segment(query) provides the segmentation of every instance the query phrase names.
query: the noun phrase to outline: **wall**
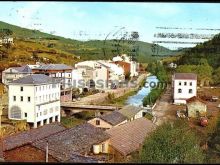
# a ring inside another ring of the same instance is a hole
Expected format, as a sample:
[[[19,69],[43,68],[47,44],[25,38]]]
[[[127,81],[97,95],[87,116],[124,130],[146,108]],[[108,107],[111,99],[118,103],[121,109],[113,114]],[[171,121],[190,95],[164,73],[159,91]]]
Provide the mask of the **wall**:
[[[109,129],[112,128],[112,125],[99,118],[95,117],[97,118],[94,118],[88,121],[88,123],[89,123],[96,127]],[[100,125],[96,125],[96,120],[99,120],[100,121]]]
[[[188,117],[198,117],[197,115],[197,111],[198,111],[200,116],[206,116],[207,109],[206,105],[198,101],[197,101],[187,104],[187,109]]]
[[[185,100],[194,96],[196,96],[197,92],[197,81],[195,80],[174,80],[174,103],[185,103]],[[182,93],[178,93],[178,89],[182,89]],[[190,95],[189,93],[189,89],[192,89],[192,93]],[[186,84],[188,85],[184,85],[184,82],[188,83]],[[190,82],[192,82],[192,86],[190,86]],[[179,82],[181,82],[181,85],[179,85]],[[181,101],[182,100],[184,101]]]

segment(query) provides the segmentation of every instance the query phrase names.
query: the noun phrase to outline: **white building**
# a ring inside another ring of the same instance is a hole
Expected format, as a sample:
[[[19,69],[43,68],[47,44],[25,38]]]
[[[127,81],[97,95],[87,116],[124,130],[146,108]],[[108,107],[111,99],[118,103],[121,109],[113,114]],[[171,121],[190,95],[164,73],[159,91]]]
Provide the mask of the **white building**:
[[[173,96],[174,104],[186,104],[186,100],[192,97],[197,95],[197,75],[192,73],[175,73],[172,77],[172,84]]]
[[[55,79],[42,74],[33,74],[35,75],[30,75],[19,79],[9,83],[9,108],[8,115],[9,119],[18,120],[26,120],[29,124],[35,128],[41,125],[48,124],[52,122],[56,121],[60,122],[60,83]]]
[[[123,61],[129,63],[130,65],[130,75],[131,77],[136,76],[138,76],[138,73],[139,65],[136,61],[132,61],[130,57],[129,57],[125,54],[123,54],[120,56],[113,57],[113,61],[115,62],[119,61]]]
[[[80,72],[82,75],[85,86],[85,88],[91,88],[91,85],[90,87],[88,81],[93,81],[96,89],[104,89],[108,88],[108,84],[109,78],[110,69],[109,67],[105,65],[100,62],[96,61],[82,61],[84,62],[80,62],[76,64],[75,65],[76,69],[80,71],[77,72]],[[75,78],[72,79],[75,80]]]
[[[33,73],[38,74],[44,74],[49,76],[50,77],[59,78],[61,81],[61,101],[71,101],[72,99],[72,73],[73,67],[65,65],[66,64],[47,64],[45,65],[41,65],[38,67],[34,67],[32,70]]]
[[[9,43],[12,44],[13,44],[13,38],[11,37],[5,37],[1,39],[0,40],[0,45]]]
[[[10,82],[18,79],[32,74],[32,72],[31,68],[27,65],[26,66],[18,67],[12,67],[7,69],[2,72],[2,83],[5,83],[3,84],[8,85],[9,82],[10,84]]]

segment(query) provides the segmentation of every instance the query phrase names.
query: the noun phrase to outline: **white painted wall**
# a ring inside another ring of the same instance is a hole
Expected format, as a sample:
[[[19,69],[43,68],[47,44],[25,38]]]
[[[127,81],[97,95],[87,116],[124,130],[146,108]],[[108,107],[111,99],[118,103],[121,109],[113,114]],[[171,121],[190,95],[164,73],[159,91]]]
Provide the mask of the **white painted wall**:
[[[181,103],[185,104],[187,99],[192,98],[190,97],[196,96],[197,92],[197,80],[181,80],[177,79],[179,80],[174,80],[174,95],[173,93],[174,99],[174,103]],[[182,91],[182,93],[178,93],[178,89],[181,89]],[[189,93],[189,89],[192,89],[192,93]],[[190,82],[192,82],[192,86],[190,86]],[[184,82],[186,82],[186,85],[184,85]],[[181,85],[178,84],[181,83]]]
[[[58,121],[60,121],[60,84],[56,84],[52,85],[53,84],[35,85],[15,85],[10,84],[9,87],[9,111],[8,115],[9,119],[19,120],[19,119],[11,118],[11,108],[14,106],[18,106],[21,110],[21,118],[20,120],[27,120],[27,122],[35,124],[35,128],[38,121],[43,122],[44,118],[48,120],[47,122],[49,123],[49,118],[52,117],[52,120],[55,121],[55,116],[58,116]],[[23,97],[23,101],[19,100],[22,95]],[[15,95],[16,97],[16,101],[13,100]],[[20,91],[21,87],[23,87],[23,91]],[[30,102],[28,102],[28,97],[30,97]],[[27,113],[27,117],[25,117],[25,113]]]

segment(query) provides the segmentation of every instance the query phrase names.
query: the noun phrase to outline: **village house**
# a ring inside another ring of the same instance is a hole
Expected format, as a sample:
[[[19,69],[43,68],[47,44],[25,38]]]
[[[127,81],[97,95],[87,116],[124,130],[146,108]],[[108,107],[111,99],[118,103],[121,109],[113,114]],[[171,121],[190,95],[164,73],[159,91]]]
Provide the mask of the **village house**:
[[[110,141],[109,152],[113,154],[114,162],[125,162],[130,160],[131,156],[131,154],[137,153],[140,149],[142,146],[145,139],[156,127],[151,121],[146,119],[147,118],[140,118],[133,121],[129,122],[128,122],[117,127],[114,127],[110,129],[106,130],[106,131],[110,136]]]
[[[207,107],[205,102],[201,99],[199,97],[193,96],[193,97],[186,100],[186,110],[188,117],[196,118],[197,117],[202,117],[206,116],[207,112]]]
[[[84,84],[83,88],[88,88],[104,89],[108,88],[108,83],[107,85],[109,78],[109,67],[100,63],[97,61],[82,61],[84,62],[80,62],[76,64],[75,63],[75,68],[82,74],[83,80],[83,84]],[[74,79],[74,80],[78,81],[78,78]]]
[[[6,85],[11,82],[18,79],[32,74],[32,72],[31,68],[27,65],[20,67],[12,67],[7,69],[2,72],[2,83]]]
[[[172,92],[173,96],[174,104],[186,104],[186,100],[192,97],[197,95],[197,75],[193,73],[175,73],[172,77]]]
[[[109,160],[110,156],[108,152],[109,140],[109,136],[106,132],[87,123],[82,124],[72,128],[65,128],[58,124],[54,123],[32,130],[31,130],[7,137],[3,141],[3,146],[4,156],[6,161],[16,161],[25,162],[29,161],[40,162],[45,162],[45,154],[49,153],[48,154],[48,162],[64,162],[87,163],[92,163],[105,162]],[[48,146],[48,152],[46,152],[46,146]]]
[[[26,120],[31,126],[35,128],[41,125],[48,124],[55,121],[60,121],[60,82],[55,79],[42,74],[34,74],[16,80],[10,83],[9,84],[9,94],[8,92],[9,99],[9,103],[8,118],[15,120]]]
[[[60,98],[61,96],[61,101],[71,101],[72,99],[72,72],[73,68],[64,64],[48,64],[46,65],[41,65],[38,67],[33,68],[32,71],[35,74],[44,74],[50,77],[59,78],[61,81],[60,90],[61,88],[61,93]]]
[[[5,38],[1,38],[0,41],[0,46],[2,46],[4,44],[14,44],[13,41],[13,37],[3,37]]]
[[[126,117],[117,111],[115,111],[102,115],[98,116],[88,121],[88,123],[92,124],[94,126],[105,129],[110,129],[110,128],[118,126],[127,122],[127,117]]]
[[[120,113],[127,118],[128,121],[132,121],[139,118],[143,117],[143,109],[141,107],[137,107],[132,105],[129,105],[125,106],[121,109],[118,111]]]
[[[117,65],[104,60],[100,60],[96,61],[85,61],[75,64],[75,67],[80,75],[81,78],[81,74],[82,75],[84,82],[86,88],[91,88],[93,87],[97,89],[107,89],[112,87],[112,85],[116,85],[117,87],[118,83],[119,83],[125,80],[124,72],[123,68]],[[75,78],[74,81],[79,81],[78,78]],[[92,87],[90,82],[92,82],[93,86]]]
[[[135,61],[132,61],[130,57],[129,57],[125,54],[123,54],[120,56],[113,57],[112,61],[115,63],[115,62],[119,64],[119,65],[123,67],[123,64],[125,68],[125,64],[124,64],[118,61],[122,61],[130,64],[130,75],[131,77],[138,76],[139,65],[140,64]],[[128,64],[126,67],[128,68]]]

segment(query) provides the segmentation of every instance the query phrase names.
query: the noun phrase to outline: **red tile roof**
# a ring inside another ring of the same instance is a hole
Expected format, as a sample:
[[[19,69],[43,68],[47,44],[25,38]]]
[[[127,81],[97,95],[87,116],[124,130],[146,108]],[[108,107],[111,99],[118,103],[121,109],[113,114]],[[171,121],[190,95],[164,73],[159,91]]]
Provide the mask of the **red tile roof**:
[[[193,73],[175,73],[174,75],[174,79],[178,79],[183,80],[181,79],[188,80],[197,80],[197,75]]]
[[[110,145],[122,154],[126,156],[135,151],[138,150],[143,143],[147,135],[155,129],[156,127],[151,121],[146,119],[147,118],[140,118],[129,122],[128,122],[124,124],[117,127],[114,127],[106,131],[110,136]]]
[[[198,97],[196,96],[194,96],[186,100],[186,103],[189,103],[187,104],[197,101],[201,102],[205,104],[205,101],[204,101]]]

